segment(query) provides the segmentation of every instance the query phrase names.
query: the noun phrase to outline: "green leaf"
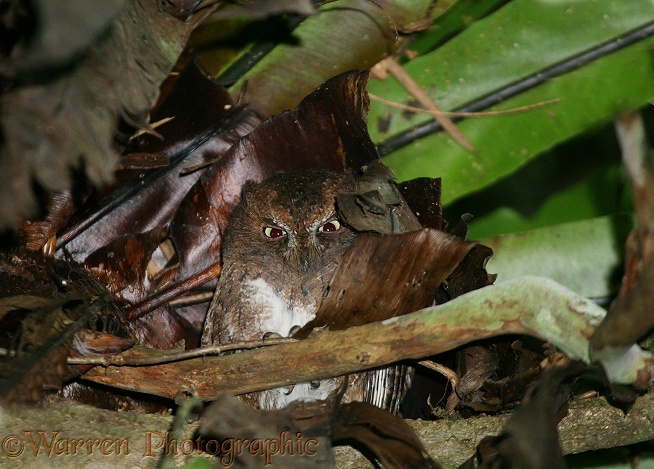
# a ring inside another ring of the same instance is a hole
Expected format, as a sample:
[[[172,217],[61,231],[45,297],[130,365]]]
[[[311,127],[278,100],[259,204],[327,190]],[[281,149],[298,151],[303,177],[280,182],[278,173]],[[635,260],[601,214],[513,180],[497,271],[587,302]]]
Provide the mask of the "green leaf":
[[[502,104],[494,109],[506,109],[559,98],[559,103],[517,114],[471,119],[462,122],[459,127],[477,149],[478,153],[470,153],[460,147],[447,135],[436,134],[417,141],[388,156],[384,160],[401,180],[424,176],[441,176],[443,180],[443,200],[445,204],[485,186],[507,175],[540,153],[569,138],[608,121],[621,111],[637,108],[654,97],[654,65],[651,60],[651,51],[654,41],[650,40],[635,45],[567,75],[562,76]]]
[[[542,0],[513,0],[491,15],[477,22],[435,51],[410,61],[404,65],[405,70],[427,91],[442,109],[454,109],[514,82],[597,46],[637,28],[654,21],[654,4],[649,0],[632,0],[627,5],[621,0],[606,0],[599,4],[594,0],[579,0],[572,4]],[[403,110],[389,110],[383,105],[374,102],[370,110],[371,134],[376,141],[382,141],[431,118],[425,114],[409,116]],[[386,80],[371,80],[369,91],[391,100],[404,103],[412,99],[407,91],[396,81],[390,78]],[[379,120],[389,120],[388,128],[382,132],[376,127]],[[436,35],[439,30],[427,30],[424,35]]]
[[[318,14],[306,19],[293,31],[293,43],[280,43],[230,88],[236,96],[247,82],[246,95],[244,99],[266,115],[274,114],[286,108],[293,108],[307,95],[329,78],[352,69],[366,70],[394,51],[397,45],[397,29],[416,21],[429,17],[432,2],[428,0],[385,0],[374,2],[355,0],[343,0],[336,2],[329,2],[320,7]]]
[[[476,153],[465,151],[444,134],[431,135],[390,154],[384,160],[401,180],[427,176],[443,176],[443,200],[445,204],[500,179],[544,151],[565,140],[610,120],[619,112],[641,106],[654,97],[654,67],[651,60],[652,40],[646,40],[621,50],[572,72],[557,77],[494,108],[499,110],[555,99],[561,100],[556,104],[511,115],[467,119],[458,126],[476,148]],[[649,0],[630,2],[627,9],[621,1],[603,2],[601,7],[594,1],[581,1],[568,6],[555,2],[514,0],[487,18],[476,23],[437,50],[407,63],[404,67],[443,109],[452,109],[553,65],[654,20],[654,6]],[[379,143],[430,119],[427,115],[410,113],[373,102],[369,116],[369,127],[374,140]],[[392,77],[384,81],[372,80],[369,86],[369,92],[400,103],[411,102],[409,95]]]
[[[525,232],[498,236],[482,240],[482,243],[492,248],[494,253],[487,265],[487,271],[498,274],[497,284],[527,275],[540,275],[548,277],[585,296],[593,298],[606,298],[615,294],[619,286],[623,262],[624,243],[633,225],[633,217],[629,215],[615,215],[551,226]]]
[[[556,155],[547,154],[537,159],[534,163],[555,163],[550,167],[545,164],[532,164],[480,192],[459,200],[447,210],[454,216],[470,212],[474,217],[470,223],[469,239],[479,239],[504,234],[528,231],[546,226],[628,212],[632,211],[633,203],[620,163],[615,163],[604,169],[600,168],[599,154],[587,148],[580,159],[565,161],[560,158],[561,152]],[[587,177],[570,185],[569,180],[579,176],[573,173],[584,171]]]
[[[493,0],[481,2],[477,0],[458,0],[452,7],[436,19],[431,27],[412,41],[410,45],[410,49],[422,55],[432,50],[462,30],[466,28],[476,20],[480,19],[489,14],[510,0]]]

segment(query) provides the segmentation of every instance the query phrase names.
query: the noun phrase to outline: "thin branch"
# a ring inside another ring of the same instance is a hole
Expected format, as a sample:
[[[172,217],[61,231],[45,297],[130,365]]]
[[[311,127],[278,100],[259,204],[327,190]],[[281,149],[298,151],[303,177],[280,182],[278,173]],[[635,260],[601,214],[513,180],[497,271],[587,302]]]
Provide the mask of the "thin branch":
[[[443,110],[435,111],[408,105],[389,100],[373,94],[369,93],[370,99],[392,107],[417,113],[429,114],[435,117],[442,115],[453,117],[483,117],[505,115],[526,111],[558,103],[560,99],[556,98],[532,104],[504,110],[494,111],[470,112],[442,111]]]
[[[195,358],[212,355],[219,355],[227,351],[244,350],[296,342],[298,339],[288,338],[276,338],[251,341],[236,342],[228,344],[218,344],[206,347],[189,350],[182,352],[160,356],[148,356],[144,355],[136,356],[127,356],[119,355],[95,357],[73,358],[68,358],[67,365],[88,365],[111,366],[129,366],[152,365],[170,363]]]
[[[221,271],[221,264],[215,263],[191,276],[172,284],[158,292],[152,295],[142,302],[132,307],[126,312],[126,316],[129,321],[134,321],[142,317],[167,303],[173,299],[218,277]]]
[[[177,308],[203,303],[210,301],[213,297],[213,292],[200,292],[202,293],[191,294],[181,297],[170,302],[169,306],[173,308]]]
[[[136,131],[129,139],[129,142],[145,134],[149,134],[155,136],[156,138],[163,139],[161,135],[154,130],[162,125],[167,123],[175,119],[175,116],[171,116],[169,117],[163,118],[155,122],[150,124],[149,128],[143,128]]]
[[[457,374],[451,369],[443,365],[430,360],[423,360],[418,362],[418,364],[423,366],[439,373],[448,379],[453,389],[457,388],[459,382],[459,378]]]
[[[474,146],[469,142],[465,136],[447,116],[442,114],[441,110],[426,92],[422,88],[397,62],[394,57],[389,57],[380,63],[386,67],[387,71],[397,79],[418,101],[426,110],[438,113],[433,116],[458,144],[470,151],[475,151]]]

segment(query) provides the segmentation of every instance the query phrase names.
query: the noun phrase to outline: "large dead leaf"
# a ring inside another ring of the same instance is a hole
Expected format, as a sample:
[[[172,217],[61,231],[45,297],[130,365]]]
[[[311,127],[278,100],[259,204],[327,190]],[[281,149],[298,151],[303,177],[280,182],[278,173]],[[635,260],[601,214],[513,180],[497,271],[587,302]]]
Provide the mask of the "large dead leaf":
[[[363,447],[372,458],[380,463],[381,467],[388,468],[409,467],[413,468],[440,469],[440,465],[431,459],[420,440],[410,426],[400,417],[367,403],[355,402],[340,406],[338,410],[338,415],[332,431],[332,438],[337,445],[340,440],[359,448]]]
[[[436,469],[440,467],[430,457],[412,428],[402,419],[372,405],[363,403],[336,404],[332,401],[294,402],[284,409],[266,411],[253,409],[243,402],[228,395],[221,395],[204,411],[200,423],[199,432],[208,448],[216,444],[216,440],[226,442],[223,454],[217,455],[222,464],[236,464],[240,467],[254,468],[267,466],[300,468],[309,467],[335,467],[332,445],[352,445],[363,451],[384,468],[411,467],[431,468]],[[233,451],[237,444],[242,446],[242,451]],[[259,448],[259,441],[263,442]]]
[[[333,278],[327,295],[320,307],[315,319],[311,321],[296,334],[297,338],[305,337],[314,328],[327,327],[332,330],[344,329],[351,326],[379,321],[415,311],[430,304],[439,286],[476,244],[441,231],[426,229],[399,235],[362,235],[356,238],[346,253]]]

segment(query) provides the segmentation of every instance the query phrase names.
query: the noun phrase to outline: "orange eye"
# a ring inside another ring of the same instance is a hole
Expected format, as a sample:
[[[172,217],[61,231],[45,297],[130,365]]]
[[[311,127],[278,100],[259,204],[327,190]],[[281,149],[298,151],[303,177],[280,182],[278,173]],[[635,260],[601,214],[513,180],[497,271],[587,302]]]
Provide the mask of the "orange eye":
[[[279,238],[286,235],[286,231],[280,228],[276,227],[265,227],[263,231],[264,235],[269,238],[274,239]]]
[[[337,220],[333,220],[324,224],[318,228],[318,232],[333,232],[338,231],[341,227],[341,223]]]

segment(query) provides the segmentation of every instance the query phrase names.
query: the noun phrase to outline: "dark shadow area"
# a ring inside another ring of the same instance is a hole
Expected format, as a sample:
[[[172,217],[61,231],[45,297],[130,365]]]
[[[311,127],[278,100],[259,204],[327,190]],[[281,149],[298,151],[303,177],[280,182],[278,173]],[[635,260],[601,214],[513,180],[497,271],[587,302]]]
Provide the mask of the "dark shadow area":
[[[568,141],[533,160],[507,177],[480,191],[458,200],[444,208],[445,219],[455,219],[463,213],[470,213],[479,219],[500,207],[509,207],[526,218],[533,217],[545,201],[553,195],[569,188],[582,181],[595,171],[606,169],[620,163],[620,150],[611,125],[609,124],[581,137]],[[619,195],[605,192],[596,194],[599,199],[616,198],[615,204]]]

